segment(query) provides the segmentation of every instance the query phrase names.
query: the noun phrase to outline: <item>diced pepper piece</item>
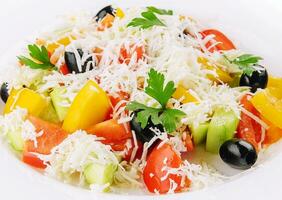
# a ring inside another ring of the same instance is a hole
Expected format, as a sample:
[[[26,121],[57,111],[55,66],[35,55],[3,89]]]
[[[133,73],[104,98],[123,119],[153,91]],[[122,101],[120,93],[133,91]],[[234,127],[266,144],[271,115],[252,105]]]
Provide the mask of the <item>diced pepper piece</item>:
[[[271,76],[270,77],[269,75],[268,80],[267,88],[273,87],[274,88],[280,88],[281,91],[282,89],[282,78]]]
[[[207,77],[209,79],[212,81],[219,83],[221,81],[225,83],[228,83],[232,81],[233,79],[229,74],[218,67],[216,67],[210,64],[209,63],[207,59],[199,57],[198,59],[198,63],[202,64],[202,68],[205,69],[211,70],[215,70],[216,74],[218,75],[217,77],[211,74],[208,74]]]
[[[98,31],[103,31],[107,28],[110,28],[112,26],[113,22],[115,19],[115,17],[113,15],[109,14],[107,14],[100,22],[98,29]]]
[[[173,99],[174,98],[178,100],[182,98],[181,102],[183,103],[198,102],[198,101],[188,90],[183,87],[184,86],[179,85],[173,95]]]
[[[39,116],[48,104],[48,101],[42,96],[34,91],[27,88],[23,88],[18,90],[12,89],[11,93],[8,99],[4,109],[4,114],[7,114],[14,110],[15,108],[20,107],[28,110],[28,113],[35,116]]]
[[[125,14],[121,8],[117,8],[116,11],[116,16],[122,19],[125,15]]]
[[[267,88],[266,90],[260,91],[255,94],[251,100],[251,102],[254,106],[260,113],[263,117],[275,126],[282,129],[282,94],[280,93],[278,88]]]
[[[77,39],[73,36],[66,36],[68,37],[64,37],[53,43],[48,44],[47,47],[48,53],[49,51],[52,55],[56,49],[61,45],[67,46],[68,45],[72,42],[70,41]]]
[[[111,108],[109,99],[107,95],[99,86],[95,81],[89,80],[83,88],[78,93],[68,111],[63,124],[63,129],[71,133],[77,130],[82,129],[84,130],[88,128],[105,120]]]

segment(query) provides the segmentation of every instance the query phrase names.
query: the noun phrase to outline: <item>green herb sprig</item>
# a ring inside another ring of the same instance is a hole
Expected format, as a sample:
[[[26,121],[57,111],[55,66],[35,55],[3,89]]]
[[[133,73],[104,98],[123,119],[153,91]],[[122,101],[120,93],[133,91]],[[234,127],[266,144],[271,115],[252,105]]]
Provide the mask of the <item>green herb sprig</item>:
[[[149,85],[145,89],[145,93],[153,98],[160,104],[161,108],[157,108],[149,107],[145,105],[135,101],[131,102],[127,105],[126,109],[132,111],[137,111],[137,119],[140,123],[142,128],[145,128],[149,120],[150,119],[154,125],[162,124],[166,130],[170,133],[176,130],[176,125],[180,118],[186,115],[185,113],[180,110],[167,108],[167,103],[175,91],[174,82],[170,80],[165,86],[165,79],[163,74],[159,73],[153,69],[151,69],[148,75],[149,77],[147,81]]]
[[[254,67],[255,65],[259,63],[260,60],[264,60],[261,57],[250,54],[244,54],[232,60],[228,59],[229,58],[225,55],[224,54],[225,59],[226,59],[232,64],[234,64],[238,66],[243,72],[245,74],[249,76],[252,76],[252,73],[257,70]]]
[[[31,45],[28,45],[29,54],[32,59],[28,58],[24,56],[19,56],[17,57],[21,63],[33,69],[47,69],[54,68],[54,66],[51,62],[49,57],[48,52],[45,46],[42,46],[40,47],[35,44]],[[35,60],[32,60],[33,59]],[[36,62],[37,61],[39,62]]]
[[[173,15],[173,11],[171,10],[158,9],[158,8],[151,6],[152,7],[147,7],[147,11],[141,13],[141,16],[143,16],[139,18],[135,18],[126,26],[128,27],[132,26],[133,27],[139,27],[142,29],[147,29],[154,26],[166,26],[156,15],[156,14],[163,15]]]

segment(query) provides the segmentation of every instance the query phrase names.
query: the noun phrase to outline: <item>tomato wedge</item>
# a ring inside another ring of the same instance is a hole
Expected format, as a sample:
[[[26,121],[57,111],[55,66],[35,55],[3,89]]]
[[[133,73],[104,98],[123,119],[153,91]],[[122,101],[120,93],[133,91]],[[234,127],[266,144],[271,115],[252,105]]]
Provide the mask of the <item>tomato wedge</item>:
[[[164,194],[168,192],[170,189],[171,182],[174,182],[177,186],[175,190],[175,192],[179,191],[189,186],[186,184],[183,185],[185,186],[181,186],[182,176],[181,176],[174,174],[169,174],[166,178],[167,172],[168,171],[164,168],[166,167],[173,168],[177,168],[181,166],[182,161],[179,155],[173,150],[172,146],[168,144],[165,144],[158,148],[158,145],[153,149],[147,160],[147,163],[144,169],[143,176],[144,181],[147,188],[150,192],[159,192],[160,194]],[[186,176],[185,179],[185,183],[187,183],[187,178]],[[164,180],[161,178],[165,178]]]
[[[237,131],[237,137],[245,140],[249,142],[258,150],[258,144],[261,140],[262,134],[262,128],[260,124],[250,117],[244,113],[242,111],[241,115],[241,119],[238,126]],[[247,111],[251,112],[251,113],[259,118],[259,113],[251,103],[250,101],[251,97],[251,95],[245,95],[241,100],[241,102],[240,102]]]
[[[66,64],[63,64],[60,68],[60,72],[64,75],[69,74],[69,70]]]
[[[183,143],[184,141],[185,147],[186,147],[188,152],[192,152],[194,150],[194,146],[193,141],[190,134],[186,134],[186,135],[182,137]]]
[[[45,169],[46,167],[46,166],[41,159],[38,158],[35,154],[28,152],[23,152],[22,159],[23,162],[36,168]]]
[[[130,130],[130,126],[127,124],[126,123],[126,128],[124,124],[118,124],[117,120],[113,119],[112,119],[97,124],[87,129],[86,132],[90,134],[96,135],[96,136],[105,138],[106,139],[102,141],[103,143],[108,144],[123,141],[127,139],[132,138],[132,135]]]
[[[221,32],[217,30],[213,29],[208,29],[201,32],[201,33],[203,37],[204,38],[210,35],[214,35],[214,36],[213,40],[211,40],[207,43],[206,44],[206,48],[212,53],[216,51],[225,50],[229,50],[236,49],[235,45],[234,45],[230,39]],[[216,43],[214,42],[219,43],[212,47],[211,46]]]
[[[119,62],[122,63],[126,63],[127,65],[129,64],[132,57],[135,56],[136,56],[136,62],[137,62],[143,58],[144,51],[144,47],[139,45],[139,46],[134,45],[130,45],[129,49],[128,50],[125,46],[121,47],[120,51]]]
[[[37,138],[37,148],[34,143],[34,142],[29,140],[25,142],[25,152],[33,152],[47,155],[51,153],[52,148],[56,146],[62,142],[68,135],[69,134],[65,131],[58,125],[47,122],[36,117],[29,115],[27,119],[35,126],[37,134],[38,133],[42,131],[42,135],[38,137]]]

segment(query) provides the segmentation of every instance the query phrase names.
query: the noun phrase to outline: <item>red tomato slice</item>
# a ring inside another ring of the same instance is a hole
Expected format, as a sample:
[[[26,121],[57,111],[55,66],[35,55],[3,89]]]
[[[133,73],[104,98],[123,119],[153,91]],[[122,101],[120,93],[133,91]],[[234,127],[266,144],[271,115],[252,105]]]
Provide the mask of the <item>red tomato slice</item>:
[[[138,148],[137,150],[134,158],[133,161],[137,159],[140,159],[142,155],[143,151],[143,143],[142,143],[139,141],[137,141]],[[132,145],[133,146],[129,149],[127,151],[124,157],[124,161],[125,160],[129,162],[131,158],[131,156],[133,152],[134,146],[135,148],[134,144],[133,139],[131,139]]]
[[[258,123],[253,119],[244,113],[242,111],[241,115],[241,119],[238,126],[237,131],[237,137],[243,139],[244,139],[254,145],[254,146],[258,151],[258,144],[261,140],[262,131],[261,130],[261,125]],[[249,95],[245,95],[241,100],[241,104],[242,104],[244,108],[256,116],[259,117],[259,113],[251,103],[249,100],[252,97]]]
[[[63,64],[60,68],[60,72],[64,75],[69,74],[69,72],[68,68],[66,64]]]
[[[46,167],[46,166],[41,159],[40,159],[35,155],[33,153],[27,152],[23,152],[23,156],[22,158],[23,162],[36,168],[45,169]]]
[[[68,135],[69,134],[65,131],[59,126],[55,124],[50,123],[33,116],[29,115],[27,119],[35,126],[37,132],[43,131],[43,133],[41,136],[37,137],[37,146],[36,148],[33,141],[26,141],[25,144],[25,151],[28,152],[34,152],[42,154],[50,154],[52,148],[56,146],[62,142]]]
[[[186,134],[183,138],[183,143],[184,141],[185,147],[186,147],[188,152],[192,152],[194,149],[194,145],[190,134]]]
[[[167,174],[167,170],[163,170],[165,166],[172,168],[177,168],[181,166],[182,161],[179,155],[173,150],[172,146],[168,144],[164,144],[159,149],[157,145],[148,157],[146,166],[145,167],[143,173],[143,178],[146,186],[149,191],[153,193],[157,190],[160,194],[164,194],[168,192],[170,188],[170,179],[174,181],[177,185],[176,192],[182,190],[185,186],[182,187],[181,184],[182,177],[178,175],[173,174],[169,174],[167,178],[164,180],[162,180],[162,176],[163,177]]]
[[[113,115],[113,110],[120,101],[124,100],[128,100],[130,97],[131,96],[127,93],[123,91],[121,91],[119,92],[117,97],[111,96],[109,96],[111,102],[112,108],[109,112],[106,119],[108,120],[114,118],[112,117]],[[126,105],[126,103],[125,103],[124,103],[119,106],[121,107]]]
[[[120,140],[121,141],[131,138],[132,136],[129,124],[125,125],[128,127],[126,127],[122,124],[118,124],[117,120],[113,119],[112,119],[97,124],[87,129],[86,132],[90,134],[96,135],[96,136],[105,138],[106,139],[101,142],[108,144],[110,143],[114,143],[118,141],[118,145]]]
[[[130,49],[128,50],[124,47],[123,46],[120,50],[120,54],[119,61],[121,63],[126,63],[128,65],[130,62],[130,60],[134,53],[136,53],[136,62],[137,62],[141,59],[143,58],[144,48],[145,47],[141,46],[130,45]]]
[[[221,32],[217,30],[213,29],[209,29],[201,32],[204,38],[208,36],[209,35],[214,35],[214,36],[213,40],[215,41],[213,42],[211,41],[206,44],[206,48],[211,52],[222,50],[229,50],[236,49],[235,45],[234,45],[230,39]],[[220,43],[216,45],[212,48],[210,48],[214,43],[215,42],[219,42]]]

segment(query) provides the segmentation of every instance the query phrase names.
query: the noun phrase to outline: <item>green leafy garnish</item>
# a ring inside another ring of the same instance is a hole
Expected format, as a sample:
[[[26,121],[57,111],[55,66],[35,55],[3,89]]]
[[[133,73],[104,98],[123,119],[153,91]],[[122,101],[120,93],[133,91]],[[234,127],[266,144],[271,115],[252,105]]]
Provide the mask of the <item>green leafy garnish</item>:
[[[142,128],[145,128],[149,120],[150,119],[154,125],[162,124],[169,133],[173,132],[176,128],[177,123],[181,117],[185,116],[185,113],[179,110],[167,108],[167,103],[175,91],[174,82],[170,80],[165,86],[165,79],[163,74],[159,73],[153,69],[151,69],[148,75],[149,77],[147,81],[149,85],[145,89],[145,93],[154,98],[160,104],[161,108],[157,108],[149,107],[145,105],[135,101],[129,103],[126,108],[127,110],[136,111],[137,113],[137,119],[140,123]]]
[[[173,15],[173,11],[171,10],[159,9],[155,7],[151,6],[146,8],[149,10],[147,11],[150,11],[160,15]]]
[[[135,18],[126,26],[128,27],[132,26],[133,27],[139,27],[143,29],[145,29],[149,28],[153,26],[166,26],[156,15],[156,14],[163,15],[173,15],[173,11],[171,10],[157,9],[159,8],[153,7],[147,7],[147,11],[141,13],[141,16],[144,18]]]
[[[34,44],[35,45],[28,45],[29,54],[32,59],[28,58],[24,56],[18,56],[19,61],[25,65],[28,66],[33,69],[46,69],[53,68],[54,66],[50,61],[50,59],[48,55],[48,52],[45,46],[41,46],[41,48]],[[35,60],[38,61],[38,62],[33,61]],[[34,60],[32,60],[33,58]]]
[[[226,56],[224,56],[230,63],[238,65],[238,66],[243,72],[245,74],[249,76],[251,76],[254,71],[256,71],[256,69],[254,67],[259,61],[263,59],[261,57],[250,54],[244,54],[238,57],[233,60],[229,60]]]

